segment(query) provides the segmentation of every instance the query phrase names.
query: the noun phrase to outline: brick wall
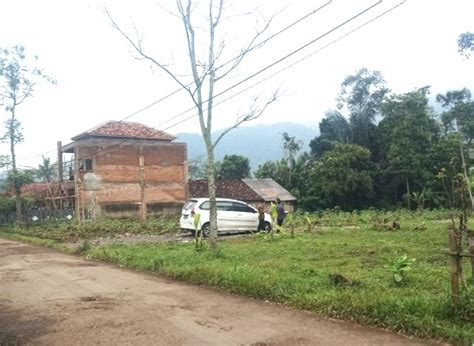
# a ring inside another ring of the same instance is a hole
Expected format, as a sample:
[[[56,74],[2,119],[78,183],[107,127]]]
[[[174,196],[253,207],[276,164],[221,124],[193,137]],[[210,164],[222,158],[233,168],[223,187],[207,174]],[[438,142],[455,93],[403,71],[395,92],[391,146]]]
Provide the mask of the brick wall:
[[[84,143],[78,142],[77,153],[79,164],[86,159],[92,160],[92,172],[80,171],[80,198],[84,212],[93,213],[98,217],[103,216],[113,216],[122,217],[153,215],[164,213],[179,212],[187,197],[186,156],[186,144],[178,143],[150,141],[146,142],[142,141],[122,143],[112,143],[104,140]]]

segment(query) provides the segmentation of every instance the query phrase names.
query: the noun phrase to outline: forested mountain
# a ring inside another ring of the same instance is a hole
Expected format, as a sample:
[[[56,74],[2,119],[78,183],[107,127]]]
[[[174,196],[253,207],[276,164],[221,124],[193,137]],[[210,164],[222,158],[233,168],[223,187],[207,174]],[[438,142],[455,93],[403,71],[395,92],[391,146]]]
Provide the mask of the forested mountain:
[[[302,151],[309,151],[309,143],[314,137],[318,135],[319,131],[303,125],[289,122],[264,125],[247,126],[233,130],[224,136],[217,146],[215,151],[217,160],[222,160],[225,155],[240,155],[249,159],[252,171],[258,168],[259,165],[270,160],[278,160],[283,157],[282,138],[282,133],[287,132],[289,135],[303,142]],[[201,135],[196,133],[181,133],[177,135],[177,142],[187,142],[188,160],[205,160],[205,147]],[[217,130],[214,135],[215,139],[222,130]]]

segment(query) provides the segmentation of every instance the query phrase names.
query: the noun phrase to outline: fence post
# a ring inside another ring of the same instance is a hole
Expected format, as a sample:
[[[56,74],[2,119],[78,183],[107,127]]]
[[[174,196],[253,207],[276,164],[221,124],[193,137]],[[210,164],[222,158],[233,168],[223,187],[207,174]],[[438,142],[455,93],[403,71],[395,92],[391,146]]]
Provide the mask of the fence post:
[[[468,252],[472,255],[470,259],[471,263],[471,279],[474,283],[474,232],[473,230],[469,230],[467,231],[468,245]]]
[[[460,302],[459,278],[460,274],[460,262],[459,249],[456,231],[454,227],[450,227],[449,232],[449,245],[450,267],[450,272],[451,294],[453,304],[457,307],[459,306]]]

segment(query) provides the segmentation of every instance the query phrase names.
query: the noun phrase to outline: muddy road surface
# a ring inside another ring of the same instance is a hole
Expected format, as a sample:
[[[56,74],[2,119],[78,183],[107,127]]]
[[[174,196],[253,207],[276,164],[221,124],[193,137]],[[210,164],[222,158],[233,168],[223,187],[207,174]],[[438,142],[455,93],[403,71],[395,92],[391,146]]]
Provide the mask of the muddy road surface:
[[[322,318],[307,312],[299,311],[269,303],[170,280],[152,275],[125,270],[120,268],[43,248],[6,240],[0,238],[0,345],[7,345],[196,345],[423,345],[427,342],[411,339],[380,330]]]

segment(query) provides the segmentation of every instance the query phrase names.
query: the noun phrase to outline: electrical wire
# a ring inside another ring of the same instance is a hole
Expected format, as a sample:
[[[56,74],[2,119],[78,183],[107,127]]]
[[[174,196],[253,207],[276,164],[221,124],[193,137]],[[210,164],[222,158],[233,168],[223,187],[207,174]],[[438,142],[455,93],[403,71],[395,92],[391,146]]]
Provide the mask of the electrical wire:
[[[314,55],[334,44],[371,23],[382,17],[402,5],[406,3],[407,0],[403,0],[403,1],[383,12],[377,16],[367,21],[341,36],[309,54],[301,58],[279,70],[267,77],[259,81],[231,96],[213,105],[217,106],[227,101],[260,84],[289,69]],[[167,127],[162,129],[161,131],[166,131],[174,127],[199,115],[199,113],[195,113]],[[177,115],[179,116],[185,114],[184,112]],[[206,111],[207,109],[202,110]],[[186,113],[190,111],[188,110]]]
[[[325,3],[317,8],[308,13],[271,35],[269,37],[253,46],[248,48],[248,52],[252,51],[259,48],[267,43],[274,38],[283,33],[287,31],[296,25],[301,23],[327,6],[333,2],[330,0]],[[181,87],[166,95],[162,97],[148,105],[123,118],[118,121],[123,121],[128,119],[152,107],[157,104],[162,102],[180,92],[185,88]],[[240,54],[232,58],[227,61],[218,67],[222,68],[232,63],[241,58]],[[184,85],[188,87],[194,84],[194,81]]]
[[[375,17],[367,21],[315,51],[301,58],[289,65],[277,71],[271,75],[232,95],[225,99],[218,102],[213,106],[217,106],[266,81],[296,65],[326,48],[332,45],[369,24],[382,17],[404,4],[407,0],[404,0]],[[323,38],[372,9],[383,1],[380,0],[367,8],[334,27],[328,31],[288,54],[254,73],[215,95],[213,98],[218,97],[226,93],[249,80],[266,71],[272,67],[287,59]],[[198,113],[196,113],[167,127],[160,131],[165,131],[182,123],[198,115]],[[96,152],[98,154],[106,150],[109,150],[126,142],[127,141],[121,141],[121,142],[105,148]],[[193,107],[167,120],[166,123],[187,113],[195,108]],[[138,110],[127,117],[129,117],[138,114],[142,110]],[[165,98],[170,96],[165,96],[153,104],[155,104],[162,101]],[[210,97],[205,103],[212,99]]]
[[[320,35],[275,61],[269,64],[243,79],[242,80],[223,90],[204,101],[201,103],[208,103],[212,98],[212,100],[232,90],[246,82],[254,78],[260,74],[268,70],[274,66],[288,59],[301,51],[317,42],[347,24],[371,10],[382,3],[382,0],[380,0],[375,3],[352,16],[332,28],[324,33]],[[123,140],[123,141],[96,151],[97,155],[106,150],[109,150],[121,145],[122,144],[127,142],[127,140]],[[177,118],[195,109],[195,107],[192,107],[167,120]]]
[[[260,42],[255,45],[248,48],[249,51],[255,50],[264,45],[279,35],[287,31],[293,27],[301,23],[312,16],[316,14],[327,6],[331,4],[333,0],[329,0],[320,6],[309,12],[288,25],[279,30],[264,40]],[[117,121],[122,122],[133,117],[142,112],[164,101],[185,89],[181,88],[181,87],[177,89],[145,106]],[[57,150],[52,150],[47,152],[27,157],[17,159],[23,161],[29,160],[43,156],[47,154],[53,153]],[[220,68],[224,67],[240,58],[240,54],[222,64]],[[188,84],[185,86],[187,87],[191,86],[195,82],[192,82]]]

